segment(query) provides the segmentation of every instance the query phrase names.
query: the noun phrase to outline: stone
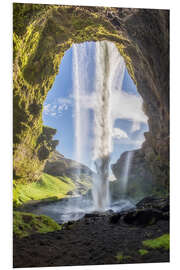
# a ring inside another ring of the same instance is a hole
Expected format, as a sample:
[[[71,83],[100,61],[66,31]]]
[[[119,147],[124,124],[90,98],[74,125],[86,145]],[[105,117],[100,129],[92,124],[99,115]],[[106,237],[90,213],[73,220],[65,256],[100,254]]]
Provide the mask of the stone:
[[[139,226],[146,226],[151,225],[155,223],[162,218],[162,212],[155,209],[147,208],[149,209],[142,209],[138,210],[138,209],[134,211],[127,213],[123,218],[123,219],[125,223]]]
[[[115,214],[111,216],[110,215],[109,222],[113,224],[117,224],[119,221],[122,215],[121,213],[117,213]]]

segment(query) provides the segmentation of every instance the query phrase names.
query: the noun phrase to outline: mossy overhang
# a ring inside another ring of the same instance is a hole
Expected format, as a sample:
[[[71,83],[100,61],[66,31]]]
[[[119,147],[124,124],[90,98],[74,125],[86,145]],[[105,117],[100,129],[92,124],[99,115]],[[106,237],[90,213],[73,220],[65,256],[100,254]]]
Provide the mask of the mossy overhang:
[[[152,156],[159,154],[162,165],[168,165],[168,135],[169,105],[168,101],[169,85],[169,33],[168,19],[169,13],[167,10],[152,10],[98,7],[46,5],[22,4],[13,4],[14,14],[13,18],[14,28],[13,40],[14,64],[14,141],[14,174],[16,179],[24,179],[24,181],[30,181],[37,180],[40,176],[45,163],[46,159],[40,160],[38,156],[38,151],[43,144],[49,154],[53,151],[53,147],[47,147],[47,141],[40,144],[37,143],[43,132],[42,112],[43,108],[43,103],[49,90],[51,89],[55,78],[59,70],[59,65],[66,50],[70,48],[73,43],[80,43],[88,41],[95,41],[106,40],[114,42],[124,59],[129,73],[136,85],[144,101],[144,109],[149,119],[149,123],[150,131],[147,136],[146,143],[151,150],[150,152]],[[164,134],[163,147],[157,143],[161,139]]]

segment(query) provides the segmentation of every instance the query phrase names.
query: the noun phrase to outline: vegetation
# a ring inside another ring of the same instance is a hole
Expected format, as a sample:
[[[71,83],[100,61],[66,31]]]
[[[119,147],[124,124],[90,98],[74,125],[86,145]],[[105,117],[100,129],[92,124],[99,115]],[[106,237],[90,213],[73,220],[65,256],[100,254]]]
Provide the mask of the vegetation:
[[[14,31],[13,35],[14,83],[13,104],[14,102],[13,122],[14,129],[13,132],[14,136],[13,140],[14,156],[14,180],[19,183],[24,183],[36,181],[40,178],[46,161],[49,155],[55,148],[58,142],[50,139],[49,143],[43,133],[46,131],[43,127],[42,117],[43,103],[46,97],[47,93],[51,88],[58,71],[60,62],[66,50],[70,48],[73,43],[78,43],[87,41],[106,40],[114,42],[126,61],[127,67],[131,76],[135,80],[131,60],[126,54],[126,49],[129,45],[129,41],[118,32],[116,31],[114,27],[107,18],[106,13],[112,8],[90,8],[66,6],[48,5],[16,4],[13,5],[14,12],[13,19]]]
[[[56,199],[60,199],[66,197],[69,191],[73,191],[76,187],[72,180],[66,176],[58,178],[44,173],[41,178],[41,179],[35,182],[25,184],[21,183],[14,184],[13,193],[13,202],[14,206],[20,206],[20,205],[29,201],[34,200],[51,199],[51,197],[54,201]]]
[[[157,249],[162,248],[166,250],[169,250],[169,234],[165,234],[157,238],[149,240],[146,240],[142,242],[144,246],[149,247],[147,248]]]
[[[61,226],[56,223],[55,221],[48,217],[43,215],[37,215],[33,214],[14,211],[13,214],[13,231],[15,235],[21,238],[27,236],[31,234],[40,233],[45,233],[50,232],[61,229]]]
[[[116,258],[118,262],[122,262],[126,260],[126,259],[130,259],[130,256],[126,256],[122,254],[124,253],[118,252],[116,256]]]
[[[145,249],[139,249],[139,253],[142,257],[143,256],[149,253],[149,251]]]

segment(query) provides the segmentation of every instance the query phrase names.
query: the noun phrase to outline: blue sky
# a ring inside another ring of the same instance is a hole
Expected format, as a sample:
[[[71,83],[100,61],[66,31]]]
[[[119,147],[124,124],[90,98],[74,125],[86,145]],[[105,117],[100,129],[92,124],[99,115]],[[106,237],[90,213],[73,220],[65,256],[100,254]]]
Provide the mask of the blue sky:
[[[74,110],[73,85],[74,76],[73,71],[73,48],[71,47],[65,54],[61,62],[58,75],[57,75],[52,88],[48,93],[47,97],[44,103],[43,119],[44,125],[47,125],[57,129],[57,133],[53,138],[59,140],[59,145],[57,146],[57,150],[66,157],[73,159],[75,158],[74,154],[75,144]],[[129,75],[125,67],[122,84],[122,91],[116,91],[116,95],[114,97],[113,105],[114,115],[113,144],[113,151],[111,157],[111,163],[114,163],[124,151],[140,148],[144,140],[143,132],[148,131],[147,117],[144,114],[142,108],[142,99],[138,93],[135,85]],[[82,85],[87,93],[87,95],[92,92],[95,73],[94,64],[95,46],[95,42],[89,42],[83,45],[78,45],[77,50],[83,61],[82,53],[86,56],[80,72],[83,73],[83,68],[84,68],[87,78],[83,78],[86,85]],[[92,111],[88,110],[90,122],[89,123],[90,128],[87,137],[87,144],[84,150],[85,155],[81,161],[88,166],[92,166],[92,157],[91,153],[92,141]]]

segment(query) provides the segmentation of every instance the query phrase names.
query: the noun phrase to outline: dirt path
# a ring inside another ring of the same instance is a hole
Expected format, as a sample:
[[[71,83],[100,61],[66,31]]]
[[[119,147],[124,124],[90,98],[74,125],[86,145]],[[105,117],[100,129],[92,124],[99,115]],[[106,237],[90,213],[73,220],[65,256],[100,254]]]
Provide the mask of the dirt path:
[[[70,225],[66,226],[63,230],[45,234],[37,234],[22,239],[14,238],[14,267],[33,267],[50,266],[85,265],[108,264],[120,263],[115,259],[118,252],[124,255],[121,263],[132,263],[169,262],[169,252],[162,249],[160,250],[149,250],[149,253],[143,256],[139,254],[138,250],[143,248],[142,243],[143,240],[158,237],[165,233],[169,233],[169,224],[168,220],[159,220],[156,224],[144,227],[132,225],[128,225],[123,221],[119,221],[115,224],[111,224],[109,216],[101,216],[97,217],[87,217]]]

